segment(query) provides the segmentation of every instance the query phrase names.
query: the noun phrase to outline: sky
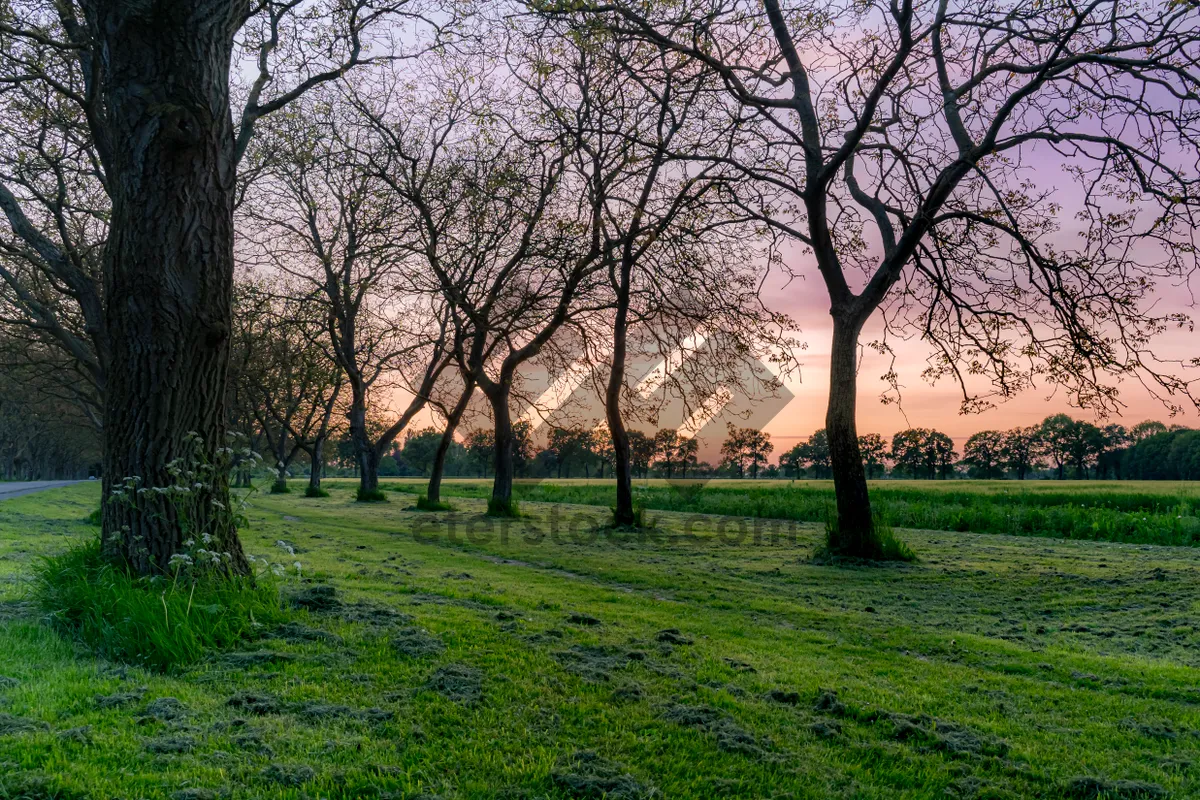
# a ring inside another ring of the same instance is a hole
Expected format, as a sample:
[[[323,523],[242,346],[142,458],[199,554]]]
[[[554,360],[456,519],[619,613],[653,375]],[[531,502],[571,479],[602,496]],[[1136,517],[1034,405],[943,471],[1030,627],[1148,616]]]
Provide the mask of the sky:
[[[1094,413],[1069,406],[1066,397],[1044,386],[1029,390],[981,414],[960,414],[961,392],[947,380],[931,386],[920,377],[930,350],[922,341],[893,342],[902,393],[902,404],[883,405],[879,397],[887,387],[881,379],[892,360],[864,347],[859,375],[858,416],[860,433],[881,433],[888,439],[894,432],[910,427],[933,427],[953,437],[959,446],[975,431],[1033,425],[1052,414],[1063,412],[1080,419],[1098,420]],[[795,336],[808,346],[801,354],[801,374],[787,379],[787,387],[796,397],[766,427],[779,453],[823,426],[827,395],[830,343],[832,328],[824,286],[815,269],[798,268],[802,278],[765,294],[772,299],[772,309],[789,314],[800,326]],[[1200,428],[1200,416],[1193,412],[1170,419],[1167,410],[1139,384],[1129,379],[1120,385],[1121,399],[1128,407],[1111,421],[1129,426],[1145,419],[1156,419]],[[1200,332],[1171,331],[1157,340],[1155,355],[1175,358],[1200,354]],[[1188,293],[1169,286],[1156,291],[1156,308],[1182,311],[1200,317]],[[877,314],[859,340],[869,342],[882,331]]]

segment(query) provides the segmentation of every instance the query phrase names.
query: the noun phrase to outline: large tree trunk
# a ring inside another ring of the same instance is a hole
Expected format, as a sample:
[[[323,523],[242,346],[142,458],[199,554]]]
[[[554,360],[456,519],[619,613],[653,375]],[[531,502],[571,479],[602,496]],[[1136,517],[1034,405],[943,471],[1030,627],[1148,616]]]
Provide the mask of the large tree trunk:
[[[861,322],[835,317],[831,357],[830,390],[826,424],[837,509],[837,525],[830,538],[830,547],[836,554],[864,558],[876,558],[881,554],[872,516],[865,471],[860,450],[856,425],[857,347]]]
[[[217,541],[209,549],[228,553],[231,571],[248,574],[249,569],[229,511],[228,474],[217,474],[193,496],[185,529],[171,493],[140,492],[132,503],[111,500],[126,478],[138,478],[143,489],[173,485],[167,464],[195,449],[201,457],[215,462],[226,445],[226,377],[230,340],[233,252],[234,138],[229,105],[229,72],[235,34],[245,13],[247,3],[180,0],[146,3],[85,0],[81,5],[96,43],[94,54],[104,125],[94,132],[106,158],[108,188],[112,202],[109,235],[104,257],[105,315],[111,359],[105,406],[104,502],[102,537],[107,552],[124,560],[141,575],[164,571],[186,537],[207,533]],[[199,445],[191,445],[189,431],[198,435]]]
[[[494,424],[494,476],[491,509],[501,513],[506,513],[511,509],[514,469],[515,438],[509,405],[509,387],[501,382],[487,392],[493,414]]]
[[[440,502],[440,488],[444,472],[446,459],[453,442],[455,432],[469,404],[474,391],[475,385],[473,380],[468,379],[463,392],[456,404],[451,410],[448,416],[446,426],[436,452],[427,489],[427,499],[432,503]]]

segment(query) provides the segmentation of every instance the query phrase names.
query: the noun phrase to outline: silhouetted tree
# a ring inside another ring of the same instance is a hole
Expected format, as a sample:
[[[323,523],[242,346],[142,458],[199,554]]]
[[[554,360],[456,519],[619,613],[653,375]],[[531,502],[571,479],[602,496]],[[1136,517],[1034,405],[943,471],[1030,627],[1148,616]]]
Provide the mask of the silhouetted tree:
[[[987,479],[1003,477],[1005,435],[998,431],[982,431],[974,434],[965,442],[962,461],[970,467],[972,477]]]
[[[743,427],[739,428],[730,423],[727,427],[728,435],[721,448],[723,463],[736,470],[739,478],[743,478],[748,468],[752,478],[757,478],[760,466],[764,465],[774,448],[769,435],[755,428]]]
[[[1005,432],[1002,453],[1006,467],[1016,473],[1018,480],[1024,480],[1029,473],[1040,467],[1044,446],[1039,425],[1038,426],[1016,427]]]
[[[932,429],[916,428],[895,433],[892,441],[890,457],[895,465],[896,471],[910,476],[931,479],[949,477],[952,473],[956,455],[952,440],[945,434]]]
[[[886,470],[887,445],[882,436],[878,434],[872,433],[859,436],[859,448],[862,455],[868,478],[881,478]]]

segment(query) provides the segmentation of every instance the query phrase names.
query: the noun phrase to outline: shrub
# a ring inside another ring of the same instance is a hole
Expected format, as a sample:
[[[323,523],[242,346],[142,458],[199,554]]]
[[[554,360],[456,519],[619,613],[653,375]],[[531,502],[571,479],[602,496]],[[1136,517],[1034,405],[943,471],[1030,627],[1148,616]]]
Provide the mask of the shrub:
[[[506,500],[497,498],[488,498],[487,516],[500,517],[516,518],[520,516],[519,503],[514,499],[510,498]]]
[[[103,657],[165,672],[201,660],[210,650],[227,648],[258,634],[263,626],[281,622],[285,617],[277,584],[268,574],[254,579],[209,575],[139,578],[104,556],[98,539],[43,560],[35,571],[35,597],[53,627],[62,634],[78,640]]]
[[[389,502],[385,492],[379,489],[369,490],[365,490],[360,487],[356,493],[356,498],[358,502],[369,502],[373,503],[384,502]]]
[[[448,502],[438,501],[431,501],[424,495],[419,495],[416,500],[415,507],[419,510],[431,512],[448,511],[454,511],[454,506]]]
[[[304,496],[308,498],[326,498],[330,497],[330,493],[326,490],[322,488],[309,485],[305,488]]]

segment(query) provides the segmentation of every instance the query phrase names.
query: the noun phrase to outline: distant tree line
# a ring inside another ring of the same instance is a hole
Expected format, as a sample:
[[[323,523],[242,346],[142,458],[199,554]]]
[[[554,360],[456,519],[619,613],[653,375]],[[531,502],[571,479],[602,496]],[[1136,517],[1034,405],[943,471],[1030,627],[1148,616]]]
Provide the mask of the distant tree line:
[[[1038,425],[976,432],[965,443],[961,457],[949,436],[933,429],[915,428],[895,433],[889,447],[878,433],[861,436],[859,443],[867,473],[872,479],[886,476],[922,479],[942,479],[960,476],[983,479],[1046,477],[1065,479],[1200,480],[1200,431],[1148,420],[1128,428],[1118,424],[1098,425],[1055,413]],[[825,430],[820,430],[779,457],[779,472],[784,477],[830,478],[831,474],[829,446]]]
[[[100,439],[84,408],[65,392],[55,373],[36,368],[25,360],[31,350],[28,344],[0,336],[0,395],[0,480],[17,481],[80,479],[99,474]]]

